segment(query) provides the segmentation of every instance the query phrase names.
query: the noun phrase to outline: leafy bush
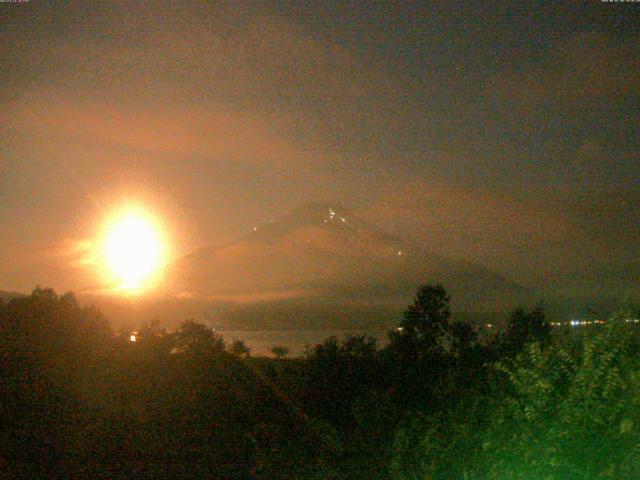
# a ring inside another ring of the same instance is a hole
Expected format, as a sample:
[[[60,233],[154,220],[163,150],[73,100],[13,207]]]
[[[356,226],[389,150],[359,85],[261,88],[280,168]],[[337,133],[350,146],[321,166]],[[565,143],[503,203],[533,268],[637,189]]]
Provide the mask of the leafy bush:
[[[485,398],[471,396],[457,400],[461,403],[446,413],[440,412],[407,421],[397,433],[391,467],[392,477],[399,479],[435,478],[522,479],[570,480],[575,479],[640,479],[640,365],[635,330],[621,322],[619,318],[613,318],[610,324],[573,342],[559,339],[546,346],[537,342],[527,344],[515,358],[506,358],[492,367],[492,388]]]

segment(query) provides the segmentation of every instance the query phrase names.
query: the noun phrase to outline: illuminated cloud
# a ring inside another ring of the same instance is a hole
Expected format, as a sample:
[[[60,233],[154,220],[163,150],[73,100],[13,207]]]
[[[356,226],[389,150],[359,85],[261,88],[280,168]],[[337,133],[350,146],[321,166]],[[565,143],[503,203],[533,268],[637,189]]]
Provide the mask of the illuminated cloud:
[[[520,108],[527,114],[545,116],[601,106],[608,102],[623,102],[627,99],[640,94],[640,79],[637,73],[640,69],[640,45],[636,38],[621,41],[614,37],[595,33],[587,34],[581,33],[553,44],[542,58],[512,65],[493,77],[486,87],[486,94],[499,103],[503,103]]]
[[[513,276],[521,281],[534,284],[548,273],[552,264],[559,269],[565,261],[564,256],[574,248],[576,231],[559,212],[535,200],[524,201],[512,195],[495,193],[485,189],[457,187],[430,179],[413,178],[390,182],[381,190],[373,206],[362,212],[369,221],[378,223],[393,232],[407,236],[435,251],[453,257],[482,263]],[[581,235],[582,240],[589,240]]]

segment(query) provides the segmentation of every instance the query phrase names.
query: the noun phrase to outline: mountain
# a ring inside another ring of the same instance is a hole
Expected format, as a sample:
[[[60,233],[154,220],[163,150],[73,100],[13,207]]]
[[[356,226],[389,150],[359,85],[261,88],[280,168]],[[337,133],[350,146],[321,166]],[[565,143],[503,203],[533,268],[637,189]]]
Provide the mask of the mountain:
[[[253,324],[294,321],[296,326],[310,322],[314,325],[381,322],[391,314],[398,315],[411,300],[416,288],[425,283],[442,283],[452,294],[452,305],[455,311],[473,313],[507,311],[528,295],[527,290],[497,273],[477,264],[444,258],[360,220],[347,209],[334,203],[310,203],[255,229],[238,240],[224,245],[206,246],[175,262],[168,270],[168,289],[177,297],[194,301],[215,303],[219,321],[235,316],[234,323],[246,325],[248,316]],[[283,319],[294,314],[295,320]]]
[[[13,299],[25,296],[24,294],[17,292],[0,290],[0,301],[8,302]]]

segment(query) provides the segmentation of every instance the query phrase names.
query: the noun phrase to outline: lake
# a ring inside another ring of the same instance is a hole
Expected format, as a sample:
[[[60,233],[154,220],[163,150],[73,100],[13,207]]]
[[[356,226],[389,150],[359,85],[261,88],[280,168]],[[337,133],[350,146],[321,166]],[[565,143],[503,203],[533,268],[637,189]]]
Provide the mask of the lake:
[[[340,339],[350,335],[357,335],[366,334],[377,339],[379,347],[387,344],[387,330],[379,330],[371,331],[348,329],[316,329],[314,330],[238,330],[217,330],[217,333],[221,334],[228,343],[236,339],[243,340],[251,350],[251,356],[273,356],[270,352],[271,348],[276,345],[286,346],[289,350],[289,357],[302,356],[306,345],[315,346],[333,335]]]

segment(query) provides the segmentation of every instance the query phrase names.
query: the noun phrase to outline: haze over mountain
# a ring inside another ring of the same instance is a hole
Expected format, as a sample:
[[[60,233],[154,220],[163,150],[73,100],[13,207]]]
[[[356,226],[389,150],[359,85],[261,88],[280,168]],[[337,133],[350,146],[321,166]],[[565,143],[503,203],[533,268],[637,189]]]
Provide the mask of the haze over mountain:
[[[145,321],[157,319],[168,328],[172,328],[188,317],[204,320],[226,330],[324,329],[383,329],[396,324],[417,288],[424,283],[441,283],[452,295],[453,315],[483,323],[499,323],[517,306],[530,306],[542,300],[551,317],[568,318],[587,314],[605,316],[619,306],[620,299],[637,274],[637,264],[629,263],[626,270],[615,269],[608,278],[595,270],[592,276],[594,293],[589,294],[587,278],[567,278],[561,285],[523,286],[500,273],[479,263],[455,259],[439,254],[442,245],[431,246],[428,241],[406,239],[368,221],[336,202],[308,203],[254,227],[235,240],[227,243],[206,245],[170,264],[165,273],[161,289],[149,295],[134,298],[97,291],[76,291],[82,302],[97,304],[117,327],[125,325],[135,328]],[[5,300],[17,294],[2,292]],[[388,216],[381,216],[381,222],[390,220]],[[365,217],[375,219],[374,211]]]
[[[449,259],[432,253],[426,248],[397,237],[352,215],[348,208],[333,203],[309,203],[254,229],[236,241],[222,245],[207,245],[171,265],[167,273],[167,293],[186,301],[207,302],[227,306],[224,314],[218,308],[218,319],[223,321],[233,311],[237,317],[245,317],[240,311],[249,311],[255,325],[255,317],[263,317],[265,326],[273,322],[275,316],[280,324],[287,315],[292,316],[290,325],[301,325],[310,322],[316,326],[326,324],[348,326],[362,323],[383,321],[385,315],[394,314],[386,320],[391,324],[410,300],[417,287],[425,282],[443,283],[453,295],[453,307],[460,312],[505,312],[531,295],[529,291],[497,273],[477,264]]]

